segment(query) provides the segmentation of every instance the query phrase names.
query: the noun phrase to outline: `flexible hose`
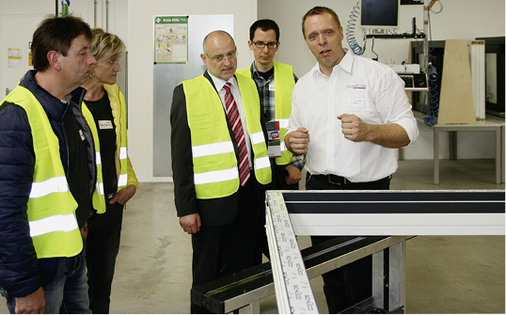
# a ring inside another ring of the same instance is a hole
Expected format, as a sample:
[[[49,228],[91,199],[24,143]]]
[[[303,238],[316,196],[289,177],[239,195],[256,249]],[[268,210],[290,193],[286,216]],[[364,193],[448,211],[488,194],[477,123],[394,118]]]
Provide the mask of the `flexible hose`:
[[[350,15],[349,16],[350,20],[348,20],[348,22],[345,33],[346,39],[353,53],[357,55],[361,55],[364,53],[364,49],[358,44],[355,35],[355,28],[358,23],[357,23],[360,12],[360,4],[358,1],[355,6],[353,8]]]

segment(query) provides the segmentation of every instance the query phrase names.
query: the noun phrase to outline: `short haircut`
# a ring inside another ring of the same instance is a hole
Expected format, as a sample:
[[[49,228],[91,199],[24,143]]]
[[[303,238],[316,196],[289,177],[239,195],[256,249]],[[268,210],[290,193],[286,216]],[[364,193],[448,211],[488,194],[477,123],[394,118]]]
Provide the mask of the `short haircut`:
[[[219,36],[227,36],[231,39],[235,46],[235,42],[233,38],[228,32],[221,30],[215,30],[206,35],[203,41],[203,50],[204,54],[207,54],[207,43],[210,37]]]
[[[100,28],[92,28],[92,38],[90,46],[90,51],[97,61],[104,59],[115,60],[119,59],[125,50],[125,45],[123,41],[116,35],[106,32]]]
[[[321,15],[325,13],[329,13],[335,21],[339,29],[341,26],[340,21],[336,13],[331,9],[327,7],[317,6],[316,6],[311,9],[303,16],[302,23],[302,32],[305,39],[305,32],[304,25],[307,18],[311,16],[317,15]]]
[[[276,22],[272,20],[268,19],[260,19],[262,20],[258,20],[251,25],[249,33],[250,37],[250,40],[253,41],[255,32],[259,27],[262,31],[274,30],[276,34],[276,42],[279,42],[280,33],[279,28]]]
[[[49,51],[56,51],[66,56],[73,40],[80,35],[85,35],[88,40],[92,40],[92,33],[89,25],[80,18],[70,15],[65,17],[58,17],[52,16],[42,21],[38,28],[34,32],[31,46],[32,58],[34,69],[41,72],[47,70],[50,66],[47,56]]]

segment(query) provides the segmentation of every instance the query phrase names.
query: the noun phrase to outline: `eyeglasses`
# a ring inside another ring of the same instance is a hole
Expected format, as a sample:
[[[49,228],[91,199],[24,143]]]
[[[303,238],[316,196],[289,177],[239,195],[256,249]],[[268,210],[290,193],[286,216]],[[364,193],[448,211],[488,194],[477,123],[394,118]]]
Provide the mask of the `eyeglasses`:
[[[225,60],[233,59],[237,58],[238,54],[237,50],[232,52],[228,53],[226,56],[220,55],[213,57],[211,57],[206,54],[207,57],[212,60],[218,63],[219,63]]]
[[[267,43],[261,42],[254,42],[252,41],[256,48],[263,49],[266,45],[268,48],[269,49],[273,49],[277,48],[278,44],[274,42]]]

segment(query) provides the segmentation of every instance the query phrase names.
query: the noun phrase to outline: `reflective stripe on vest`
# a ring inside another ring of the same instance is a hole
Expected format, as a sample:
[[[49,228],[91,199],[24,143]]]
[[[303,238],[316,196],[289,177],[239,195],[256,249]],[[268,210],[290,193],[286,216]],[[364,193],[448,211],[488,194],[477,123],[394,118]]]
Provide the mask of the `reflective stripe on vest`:
[[[39,236],[50,233],[56,231],[69,232],[79,228],[74,214],[69,214],[67,215],[57,215],[49,217],[34,221],[30,221],[30,236],[33,237]]]
[[[64,192],[68,192],[69,190],[67,180],[65,176],[56,177],[50,178],[42,182],[33,182],[31,188],[29,198],[37,198],[46,196],[53,193]]]
[[[27,217],[33,244],[37,258],[72,257],[80,253],[83,248],[83,242],[74,213],[77,204],[69,190],[59,151],[59,141],[52,128],[44,109],[30,91],[23,87],[18,86],[3,100],[19,106],[25,110],[31,130],[35,160],[33,181],[27,204]]]
[[[225,142],[196,146],[192,147],[192,156],[195,157],[200,157],[219,154],[226,153],[234,152],[234,149],[233,144],[230,140]]]
[[[207,78],[200,76],[194,79],[182,82],[185,93],[188,123],[191,132],[192,154],[194,169],[194,180],[196,195],[198,199],[206,199],[226,197],[236,192],[239,187],[239,177],[236,157],[228,126],[224,109],[219,95]],[[236,76],[239,83],[243,105],[245,110],[246,124],[254,154],[253,163],[257,180],[265,185],[271,181],[270,165],[265,167],[264,157],[268,161],[266,145],[260,123],[260,115],[258,95],[255,84],[250,78],[242,76]],[[202,106],[203,102],[207,106]]]

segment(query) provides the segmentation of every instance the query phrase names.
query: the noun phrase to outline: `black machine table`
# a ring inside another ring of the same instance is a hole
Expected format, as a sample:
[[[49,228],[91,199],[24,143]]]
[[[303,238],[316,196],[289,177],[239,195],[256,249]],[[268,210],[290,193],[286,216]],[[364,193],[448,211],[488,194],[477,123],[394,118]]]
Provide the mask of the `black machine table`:
[[[405,274],[404,258],[406,240],[417,235],[504,235],[505,190],[453,190],[449,191],[268,191],[266,195],[266,228],[270,251],[270,262],[192,289],[192,302],[206,308],[215,313],[226,313],[240,309],[244,312],[259,313],[258,302],[269,295],[276,294],[279,313],[318,313],[309,279],[369,255],[373,255],[373,296],[346,312],[362,313],[371,309],[378,309],[393,313],[404,313],[405,295],[403,286]],[[300,251],[296,239],[296,235],[331,235],[348,237],[314,246]]]

